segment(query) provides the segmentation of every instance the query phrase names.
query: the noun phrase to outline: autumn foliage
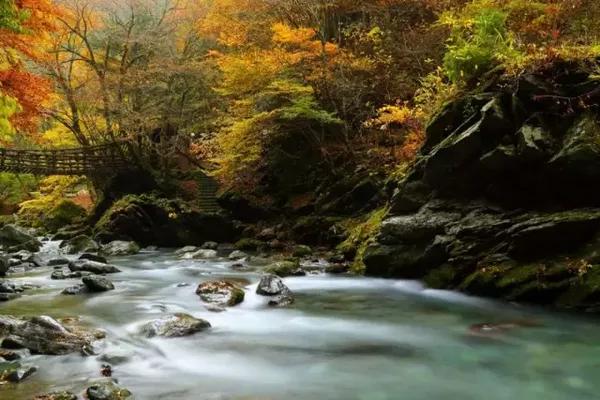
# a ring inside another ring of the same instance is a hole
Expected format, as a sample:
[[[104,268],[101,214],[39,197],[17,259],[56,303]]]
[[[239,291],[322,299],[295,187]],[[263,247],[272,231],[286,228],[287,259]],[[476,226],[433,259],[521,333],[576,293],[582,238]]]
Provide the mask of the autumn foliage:
[[[43,109],[43,105],[49,98],[52,91],[50,82],[43,77],[27,70],[27,62],[37,62],[47,57],[44,46],[50,32],[57,28],[55,19],[59,14],[56,6],[51,0],[19,0],[13,2],[9,0],[4,13],[4,25],[0,24],[0,48],[2,52],[0,56],[0,95],[8,96],[16,100],[19,105],[19,110],[10,119],[15,129],[32,133],[36,131],[39,117]]]

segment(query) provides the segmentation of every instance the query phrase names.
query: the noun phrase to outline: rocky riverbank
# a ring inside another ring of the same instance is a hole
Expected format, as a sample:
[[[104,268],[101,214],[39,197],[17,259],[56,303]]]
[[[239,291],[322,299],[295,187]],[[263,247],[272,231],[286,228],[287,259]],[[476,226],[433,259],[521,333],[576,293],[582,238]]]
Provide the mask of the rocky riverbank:
[[[499,79],[481,88],[480,92],[466,96],[448,105],[427,128],[427,140],[417,161],[398,188],[375,240],[364,253],[364,264],[369,275],[423,279],[432,287],[458,289],[474,294],[518,301],[595,311],[600,309],[600,151],[600,128],[597,95],[600,85],[592,73],[596,63],[591,61],[589,65],[558,63],[546,69],[523,75],[513,80]]]

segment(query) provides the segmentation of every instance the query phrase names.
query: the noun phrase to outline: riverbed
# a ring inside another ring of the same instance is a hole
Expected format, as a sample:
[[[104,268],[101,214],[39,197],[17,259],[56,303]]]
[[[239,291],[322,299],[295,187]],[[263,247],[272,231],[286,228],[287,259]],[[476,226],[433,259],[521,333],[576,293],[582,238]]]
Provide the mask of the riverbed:
[[[600,321],[590,316],[566,314],[465,296],[457,293],[426,289],[419,282],[317,274],[283,280],[294,293],[297,301],[291,307],[280,309],[268,308],[265,298],[254,294],[261,271],[246,272],[234,271],[230,260],[180,260],[168,249],[109,259],[124,272],[110,276],[117,290],[100,294],[73,296],[60,295],[61,290],[75,282],[50,280],[51,267],[13,276],[9,279],[40,286],[17,299],[0,305],[0,314],[67,316],[79,316],[83,324],[106,330],[107,338],[98,344],[98,356],[34,356],[28,361],[40,367],[37,373],[22,383],[0,386],[1,400],[26,400],[37,394],[60,389],[79,393],[100,375],[101,365],[111,363],[114,379],[134,393],[136,399],[206,400],[400,400],[509,400],[570,400],[599,398],[600,386],[598,371],[600,364]],[[186,338],[146,338],[138,333],[143,323],[180,311],[209,321],[213,328]],[[246,288],[245,302],[223,312],[210,312],[195,293],[196,286],[203,281],[223,278],[234,279]],[[49,243],[43,248],[42,257],[49,258],[57,255],[57,243]]]

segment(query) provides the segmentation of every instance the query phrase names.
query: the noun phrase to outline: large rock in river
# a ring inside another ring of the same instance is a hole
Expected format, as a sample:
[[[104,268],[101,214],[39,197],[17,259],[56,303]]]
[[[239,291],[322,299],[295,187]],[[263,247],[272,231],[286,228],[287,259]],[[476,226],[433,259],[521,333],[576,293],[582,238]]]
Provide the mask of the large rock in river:
[[[284,307],[292,304],[294,301],[293,293],[291,291],[278,276],[271,274],[266,274],[262,276],[257,288],[256,293],[260,295],[269,297],[269,306],[278,307]]]
[[[83,272],[81,271],[89,272],[94,274],[101,275],[121,272],[120,269],[113,265],[109,264],[102,263],[85,259],[73,261],[68,264],[68,268],[73,272]]]
[[[100,248],[98,244],[92,239],[88,236],[84,235],[80,235],[71,239],[64,241],[60,244],[60,247],[65,253],[70,254],[97,252]]]
[[[87,400],[126,400],[132,398],[132,393],[128,390],[124,388],[118,386],[115,382],[111,380],[100,382],[94,384],[87,388],[85,393]]]
[[[177,337],[189,336],[207,329],[211,327],[211,324],[205,320],[196,318],[187,314],[179,313],[171,316],[149,322],[142,327],[141,332],[148,338],[158,336],[170,338]]]
[[[37,238],[14,225],[8,224],[0,227],[0,245],[4,250],[13,251],[25,250],[33,252],[38,252],[42,244]]]
[[[102,332],[85,329],[76,325],[62,323],[48,316],[43,316],[28,318],[19,318],[5,315],[0,317],[0,336],[2,348],[25,348],[36,354],[61,355],[80,351],[84,346],[88,346],[94,341],[104,336]]]
[[[244,301],[245,294],[243,290],[233,283],[221,280],[223,281],[210,281],[201,283],[197,288],[196,292],[204,302],[205,302],[219,306],[234,306]]]
[[[98,275],[89,275],[82,278],[83,283],[89,292],[96,293],[109,291],[115,289],[114,285],[110,280],[105,277]]]

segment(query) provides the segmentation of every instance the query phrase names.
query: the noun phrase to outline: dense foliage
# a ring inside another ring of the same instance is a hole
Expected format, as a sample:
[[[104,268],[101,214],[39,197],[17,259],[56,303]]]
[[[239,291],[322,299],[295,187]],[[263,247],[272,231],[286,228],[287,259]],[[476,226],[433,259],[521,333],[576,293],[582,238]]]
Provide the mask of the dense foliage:
[[[260,186],[275,190],[306,190],[307,184],[296,179],[312,181],[315,168],[321,174],[362,165],[385,174],[394,174],[415,157],[423,140],[425,123],[447,100],[481,83],[491,70],[512,74],[559,58],[586,58],[599,53],[600,5],[594,0],[382,0],[364,2],[347,0],[131,0],[117,2],[97,0],[5,0],[0,3],[0,140],[4,146],[45,146],[64,147],[93,144],[125,138],[134,139],[142,159],[164,175],[172,175],[182,157],[191,162],[213,161],[220,181],[250,194]],[[300,170],[300,174],[282,174],[287,168]]]

